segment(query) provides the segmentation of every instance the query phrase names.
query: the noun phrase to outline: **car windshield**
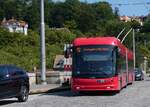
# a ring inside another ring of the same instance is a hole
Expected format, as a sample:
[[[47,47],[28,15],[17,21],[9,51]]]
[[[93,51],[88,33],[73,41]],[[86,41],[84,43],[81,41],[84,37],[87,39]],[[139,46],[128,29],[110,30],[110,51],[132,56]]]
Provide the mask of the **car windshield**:
[[[142,73],[142,70],[140,69],[135,69],[135,73],[137,74]]]
[[[82,77],[93,77],[91,78],[96,77],[94,78],[101,77],[109,77],[113,75],[114,75],[113,64],[112,51],[113,53],[114,46],[103,45],[101,46],[87,46],[77,47],[75,48],[73,54],[74,52],[73,57],[73,76]]]

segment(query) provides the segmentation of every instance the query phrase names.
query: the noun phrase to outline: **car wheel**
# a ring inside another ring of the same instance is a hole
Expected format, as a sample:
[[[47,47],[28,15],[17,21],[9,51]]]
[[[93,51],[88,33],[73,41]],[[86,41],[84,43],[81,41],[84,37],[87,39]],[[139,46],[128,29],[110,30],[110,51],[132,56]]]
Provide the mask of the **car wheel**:
[[[20,91],[20,95],[18,97],[18,101],[21,102],[26,102],[28,98],[29,92],[28,88],[26,87],[28,86],[21,86]]]

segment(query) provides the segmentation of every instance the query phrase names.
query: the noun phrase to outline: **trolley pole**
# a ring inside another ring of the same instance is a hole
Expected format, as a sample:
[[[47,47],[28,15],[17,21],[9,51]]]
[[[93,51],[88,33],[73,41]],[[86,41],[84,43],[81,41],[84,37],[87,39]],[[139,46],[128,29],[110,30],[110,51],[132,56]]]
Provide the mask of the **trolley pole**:
[[[133,59],[134,63],[133,61],[134,65],[134,71],[135,69],[136,64],[135,53],[135,30],[133,28]]]
[[[44,15],[44,0],[39,0],[41,1],[40,5],[41,9],[40,8],[41,18],[41,24],[40,29],[41,27],[40,31],[41,29],[40,38],[41,52],[40,51],[41,55],[40,61],[41,63],[41,84],[45,85],[46,83],[47,85],[46,80],[46,63],[45,59],[46,61],[45,48],[45,30]]]

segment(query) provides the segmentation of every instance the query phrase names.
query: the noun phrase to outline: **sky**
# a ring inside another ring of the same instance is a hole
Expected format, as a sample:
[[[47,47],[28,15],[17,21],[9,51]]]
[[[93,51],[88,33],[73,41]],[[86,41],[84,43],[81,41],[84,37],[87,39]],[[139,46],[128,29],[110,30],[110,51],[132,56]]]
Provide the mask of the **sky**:
[[[120,8],[119,9],[119,15],[124,16],[122,15],[131,16],[143,16],[148,15],[149,12],[150,14],[150,0],[79,0],[83,2],[86,1],[89,3],[92,3],[102,1],[106,1],[110,3],[111,5],[112,3],[112,8],[114,9],[116,7]],[[56,1],[65,1],[63,0],[53,0]],[[139,5],[134,5],[136,4],[141,4]],[[119,5],[120,4],[122,5]]]

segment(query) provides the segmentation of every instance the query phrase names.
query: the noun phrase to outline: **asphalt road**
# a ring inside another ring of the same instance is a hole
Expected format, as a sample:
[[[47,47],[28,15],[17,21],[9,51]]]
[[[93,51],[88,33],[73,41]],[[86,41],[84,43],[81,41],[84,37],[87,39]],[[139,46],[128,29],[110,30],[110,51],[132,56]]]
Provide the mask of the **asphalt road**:
[[[73,93],[70,91],[59,92],[44,94],[30,95],[29,99],[27,102],[23,103],[18,103],[16,99],[9,99],[1,100],[0,102],[0,106],[3,107],[150,107],[150,78],[147,79],[143,81],[137,81],[132,84],[134,85],[129,85],[128,87],[123,89],[120,93],[116,94],[112,93],[88,93],[81,95],[77,95]]]

